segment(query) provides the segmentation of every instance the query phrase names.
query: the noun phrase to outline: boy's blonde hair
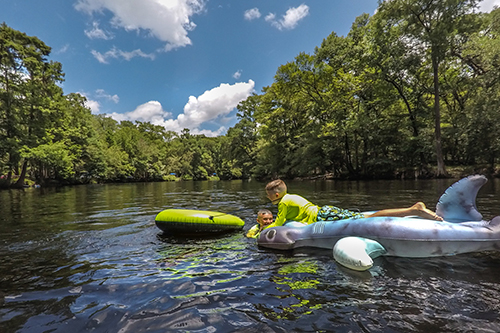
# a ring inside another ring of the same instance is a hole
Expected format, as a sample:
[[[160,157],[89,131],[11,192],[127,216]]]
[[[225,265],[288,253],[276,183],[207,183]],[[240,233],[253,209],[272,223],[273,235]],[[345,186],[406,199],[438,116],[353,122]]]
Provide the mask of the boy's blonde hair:
[[[272,215],[272,212],[270,210],[266,209],[260,209],[257,214],[258,216],[265,215]]]
[[[277,179],[273,181],[272,181],[267,184],[265,188],[266,192],[283,193],[287,191],[287,187],[285,183],[281,179]]]

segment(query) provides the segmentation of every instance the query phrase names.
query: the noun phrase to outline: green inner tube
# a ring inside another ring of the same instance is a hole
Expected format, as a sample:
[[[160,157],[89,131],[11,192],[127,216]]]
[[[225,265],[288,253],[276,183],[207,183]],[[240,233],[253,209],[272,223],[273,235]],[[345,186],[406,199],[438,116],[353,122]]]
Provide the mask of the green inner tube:
[[[244,221],[236,216],[224,213],[212,211],[193,210],[181,209],[167,209],[158,214],[155,219],[156,226],[164,232],[173,233],[183,233],[187,234],[198,233],[217,233],[233,231],[242,229],[244,225]]]

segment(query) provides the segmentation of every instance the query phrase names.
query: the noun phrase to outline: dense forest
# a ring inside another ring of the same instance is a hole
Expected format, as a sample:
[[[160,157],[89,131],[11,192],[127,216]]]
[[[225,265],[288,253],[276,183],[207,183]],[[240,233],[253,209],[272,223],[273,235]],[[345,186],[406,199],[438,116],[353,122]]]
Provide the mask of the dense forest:
[[[238,104],[238,122],[225,135],[213,138],[191,134],[187,128],[178,134],[146,122],[116,121],[104,115],[93,115],[85,105],[85,97],[75,93],[65,94],[59,84],[65,79],[61,64],[49,59],[51,49],[40,40],[1,24],[0,30],[0,187],[22,187],[28,182],[63,184],[98,182],[176,180],[180,179],[302,177],[329,175],[333,177],[358,178],[447,176],[451,168],[468,168],[496,174],[500,149],[500,8],[488,13],[478,13],[476,0],[394,0],[381,2],[375,15],[364,14],[357,17],[346,37],[332,32],[312,54],[302,53],[278,68],[272,84]]]

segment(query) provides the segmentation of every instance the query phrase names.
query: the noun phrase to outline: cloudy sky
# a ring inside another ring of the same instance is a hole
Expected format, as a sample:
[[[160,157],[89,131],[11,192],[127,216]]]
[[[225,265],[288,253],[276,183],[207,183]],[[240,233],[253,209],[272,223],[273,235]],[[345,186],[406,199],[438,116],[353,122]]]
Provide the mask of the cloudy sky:
[[[106,114],[117,120],[147,121],[178,132],[187,127],[193,133],[201,133],[211,136],[223,134],[237,122],[235,106],[253,92],[260,93],[262,88],[272,84],[274,74],[279,66],[293,60],[300,52],[312,53],[333,30],[339,35],[346,35],[354,19],[363,13],[374,14],[378,0],[323,0],[281,1],[257,0],[249,1],[231,0],[0,0],[0,20],[13,28],[39,38],[52,48],[51,59],[62,63],[66,77],[63,86],[65,93],[78,92],[87,97],[89,106],[94,114]],[[500,0],[486,0],[481,3],[482,11],[490,11]]]

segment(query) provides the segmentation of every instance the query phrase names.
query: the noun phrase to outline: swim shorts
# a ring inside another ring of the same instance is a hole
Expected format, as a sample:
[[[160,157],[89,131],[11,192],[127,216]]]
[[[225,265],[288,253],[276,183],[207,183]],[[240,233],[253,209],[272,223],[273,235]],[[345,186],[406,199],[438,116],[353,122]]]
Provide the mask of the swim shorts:
[[[360,218],[364,218],[364,215],[361,213],[348,210],[333,206],[324,206],[319,209],[317,216],[317,221],[333,221],[345,219],[356,218],[354,219]]]

